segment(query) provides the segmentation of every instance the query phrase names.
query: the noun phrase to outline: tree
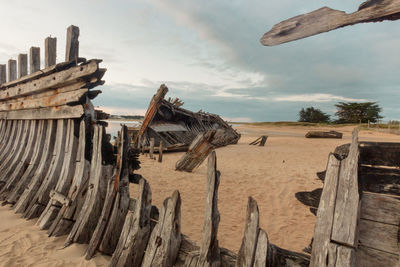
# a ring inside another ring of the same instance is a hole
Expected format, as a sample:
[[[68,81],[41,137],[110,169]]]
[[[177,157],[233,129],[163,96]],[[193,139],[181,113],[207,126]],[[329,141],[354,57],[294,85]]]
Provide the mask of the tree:
[[[337,112],[335,114],[338,118],[337,122],[342,123],[367,123],[368,121],[372,122],[376,122],[383,117],[379,114],[382,110],[376,102],[366,102],[362,103],[352,102],[344,103],[346,102],[340,102],[334,106],[338,107],[337,108]]]
[[[330,116],[319,109],[312,107],[305,108],[307,109],[302,108],[299,113],[299,122],[309,122],[316,123],[325,122],[329,122],[330,120]]]

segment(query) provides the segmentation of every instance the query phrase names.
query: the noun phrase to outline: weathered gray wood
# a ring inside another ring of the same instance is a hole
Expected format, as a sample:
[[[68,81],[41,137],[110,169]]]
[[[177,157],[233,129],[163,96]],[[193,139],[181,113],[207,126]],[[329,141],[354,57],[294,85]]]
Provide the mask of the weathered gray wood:
[[[336,262],[336,267],[356,267],[356,260],[355,249],[351,248],[345,246],[337,245]]]
[[[60,119],[79,118],[85,113],[84,108],[80,105],[75,106],[71,106],[63,105],[65,106],[60,106],[45,108],[26,110],[19,110],[0,112],[0,118],[11,120],[15,120],[24,119],[29,120],[52,119]]]
[[[65,247],[73,243],[88,243],[95,229],[99,219],[104,202],[104,198],[106,193],[106,183],[112,178],[112,165],[102,165],[102,146],[104,131],[104,126],[94,125],[93,146],[92,159],[91,164],[89,185],[82,208],[76,218],[76,221],[65,242]]]
[[[248,145],[255,145],[264,146],[267,140],[267,138],[269,137],[264,135],[260,137],[255,140]]]
[[[163,142],[161,139],[158,151],[158,162],[162,163],[160,162],[162,162],[163,154],[164,147],[163,146]]]
[[[7,79],[6,81],[6,65],[4,64],[0,64],[0,85],[6,83]]]
[[[361,205],[360,218],[378,222],[386,223],[387,224],[398,225],[400,221],[400,199],[389,195],[369,193],[367,192],[363,192],[361,201]]]
[[[311,258],[310,267],[319,267],[326,266],[326,259],[328,256],[328,246],[330,241],[333,222],[334,215],[338,181],[340,165],[340,161],[332,154],[330,154],[328,160],[323,190],[321,196],[318,208],[317,217],[314,229],[314,237]]]
[[[153,159],[154,151],[154,142],[155,142],[154,138],[150,138],[150,144],[149,155],[150,159]]]
[[[136,203],[136,207],[134,212],[128,211],[118,244],[114,253],[111,259],[110,266],[146,266],[145,264],[141,265],[143,257],[150,234],[150,222],[151,200],[151,192],[150,187],[146,180],[141,179],[139,183],[140,188],[138,201]]]
[[[37,135],[37,139],[35,143],[35,147],[33,149],[33,154],[29,163],[25,171],[21,176],[21,178],[7,198],[7,202],[12,204],[16,203],[22,193],[33,177],[37,167],[38,167],[39,163],[43,150],[45,142],[47,125],[47,120],[40,120],[38,126]]]
[[[399,266],[400,257],[397,255],[369,248],[360,245],[356,251],[356,266],[368,267],[387,266]]]
[[[360,206],[358,187],[358,159],[359,155],[358,140],[358,131],[356,128],[353,132],[353,137],[348,157],[341,161],[341,168],[340,168],[335,210],[332,234],[331,238],[335,241],[349,246],[356,247],[357,243],[357,228]]]
[[[69,104],[74,104],[82,102],[82,98],[88,93],[88,89],[80,89],[78,90],[60,93],[51,96],[45,97],[38,99],[27,99],[17,102],[16,101],[10,102],[0,102],[0,111],[22,110],[25,109],[36,109],[40,108],[49,107],[61,106]]]
[[[14,60],[10,59],[9,61],[8,59],[8,82],[12,81],[17,79],[17,64],[16,60]]]
[[[12,121],[12,125],[10,126],[10,130],[6,143],[2,152],[0,155],[0,165],[6,158],[7,160],[8,155],[10,155],[12,151],[11,148],[16,144],[15,140],[19,140],[17,138],[19,130],[22,126],[21,127],[22,121],[20,120],[14,120],[16,121]]]
[[[79,56],[79,39],[78,41],[79,33],[79,27],[77,27],[73,25],[72,25],[67,28],[66,47],[66,52],[65,61],[70,61],[74,60],[77,61]]]
[[[164,200],[160,213],[159,220],[152,233],[146,249],[146,253],[143,259],[142,267],[160,266],[161,267],[172,267],[174,264],[178,255],[181,242],[181,199],[178,191],[174,191],[172,197]]]
[[[257,243],[257,245],[255,254],[254,267],[263,267],[270,266],[266,264],[269,263],[268,260],[269,242],[268,237],[266,233],[263,229],[260,229],[258,238]]]
[[[281,22],[277,24],[261,38],[261,43],[264,45],[276,45],[296,40],[350,25],[366,22],[373,22],[385,20],[392,20],[399,19],[400,9],[400,0],[393,0],[373,1],[369,0],[360,5],[358,11],[348,14],[342,11],[334,10],[328,7],[324,7],[306,14],[294,17],[290,19]]]
[[[31,47],[29,51],[29,60],[30,70],[30,74],[32,74],[40,70],[40,47]]]
[[[27,54],[19,54],[18,57],[18,78],[20,78],[27,75],[28,73],[28,58]]]
[[[44,211],[39,218],[37,223],[42,230],[45,230],[49,228],[56,217],[62,205],[60,206],[60,201],[57,201],[57,194],[59,194],[63,197],[60,199],[64,199],[63,195],[64,196],[68,193],[70,186],[72,182],[71,178],[74,176],[76,159],[78,143],[78,138],[74,135],[75,125],[74,119],[67,120],[67,124],[65,145],[59,153],[64,153],[64,156],[59,176],[55,181],[55,188],[52,195],[50,189],[50,198],[55,197],[48,202],[46,207]]]
[[[48,36],[45,40],[45,68],[47,68],[56,64],[57,48],[56,50],[57,44],[57,38],[49,37]]]
[[[69,191],[67,197],[71,200],[71,204],[68,206],[63,206],[56,217],[48,231],[48,235],[51,236],[53,235],[58,236],[68,233],[74,222],[73,219],[75,212],[79,213],[81,211],[76,208],[83,205],[77,202],[84,201],[82,194],[88,186],[87,182],[89,178],[90,162],[85,158],[86,146],[86,127],[85,120],[81,120],[80,124],[79,137],[79,141],[78,150],[76,154],[76,166],[74,174]]]
[[[32,219],[38,217],[44,210],[48,203],[50,199],[50,191],[54,188],[61,173],[62,165],[64,158],[65,153],[62,152],[65,146],[66,141],[67,129],[67,120],[58,120],[57,123],[56,138],[52,158],[50,164],[49,169],[40,186],[27,209],[24,213],[24,217],[28,219]]]
[[[42,148],[42,153],[39,162],[38,166],[35,170],[34,174],[31,180],[19,199],[14,206],[15,213],[25,213],[25,212],[33,200],[43,180],[47,174],[53,157],[53,152],[55,143],[56,135],[56,122],[52,120],[48,120],[47,125],[45,141],[44,145]]]
[[[218,189],[220,181],[220,173],[217,169],[217,163],[216,154],[214,150],[208,158],[207,179],[205,214],[203,228],[203,233],[202,242],[200,247],[200,251],[199,260],[197,266],[202,266],[207,267],[216,266],[216,267],[221,265],[220,252],[217,236],[218,232],[218,228],[220,220],[220,215],[218,209]]]
[[[335,131],[323,132],[325,131],[310,131],[306,133],[305,137],[308,138],[330,138],[341,139],[343,135],[342,133]]]
[[[262,136],[262,138],[260,142],[259,146],[264,146],[267,140],[268,136]]]
[[[237,260],[236,267],[249,267],[253,266],[259,232],[260,228],[259,227],[259,214],[257,202],[251,197],[249,197],[247,207],[246,222],[244,235],[241,246],[239,251]]]
[[[398,225],[393,225],[372,221],[361,219],[359,223],[359,240],[362,245],[368,247],[376,249],[382,251],[395,254],[400,255],[399,246],[398,234],[400,230]]]
[[[51,190],[50,193],[50,199],[58,202],[62,204],[60,205],[70,206],[72,202],[67,196],[63,195],[60,193],[54,190]]]
[[[24,83],[6,87],[8,89],[0,91],[0,98],[2,101],[10,99],[29,95],[39,93],[52,88],[56,87],[60,87],[74,83],[79,82],[83,80],[89,82],[92,78],[101,77],[104,73],[99,71],[98,60],[91,60],[84,64],[66,69],[55,73],[50,73],[50,74],[36,79],[30,80]]]
[[[15,138],[15,140],[11,148],[9,155],[1,161],[0,170],[1,171],[5,170],[6,169],[10,166],[9,163],[13,161],[13,159],[17,157],[19,154],[17,152],[21,145],[21,143],[25,143],[25,138],[27,131],[28,127],[30,123],[29,121],[22,120],[19,125],[18,128]],[[5,181],[5,180],[4,176],[0,181]]]

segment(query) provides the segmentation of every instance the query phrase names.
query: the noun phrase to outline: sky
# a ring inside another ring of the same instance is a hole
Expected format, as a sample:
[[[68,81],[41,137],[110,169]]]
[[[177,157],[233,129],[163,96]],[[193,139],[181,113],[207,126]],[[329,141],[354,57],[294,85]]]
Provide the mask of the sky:
[[[356,11],[361,1],[336,0],[316,0],[300,1],[278,0],[220,0],[216,1],[184,0],[94,0],[68,1],[38,0],[34,1],[0,0],[1,33],[0,46],[0,65],[11,58],[15,59],[19,53],[28,53],[30,46],[41,46],[42,59],[44,40],[47,36],[57,37],[58,62],[64,61],[66,28],[70,25],[80,26],[80,56],[88,59],[95,58],[104,59],[100,66],[108,69],[103,79],[107,82],[99,88],[103,93],[94,100],[94,105],[111,114],[144,114],[151,98],[163,82],[170,88],[167,97],[178,97],[185,102],[184,107],[194,111],[201,110],[218,114],[230,121],[296,121],[301,108],[313,106],[331,115],[336,111],[334,104],[341,101],[377,101],[383,110],[384,121],[400,119],[399,93],[400,89],[400,21],[359,24],[278,46],[268,47],[261,45],[260,38],[278,22],[326,6],[348,12]]]

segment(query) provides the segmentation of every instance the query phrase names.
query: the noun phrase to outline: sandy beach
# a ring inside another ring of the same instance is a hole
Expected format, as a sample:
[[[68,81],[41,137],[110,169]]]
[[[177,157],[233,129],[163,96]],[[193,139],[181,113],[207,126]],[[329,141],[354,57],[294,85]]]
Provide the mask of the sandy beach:
[[[260,213],[260,225],[266,231],[271,242],[283,248],[299,252],[310,243],[314,231],[315,216],[293,196],[300,191],[311,191],[322,186],[322,182],[316,177],[316,172],[325,170],[328,154],[334,150],[336,146],[349,142],[353,126],[337,128],[324,127],[276,126],[256,126],[242,125],[235,128],[243,135],[238,144],[217,149],[217,164],[221,174],[221,181],[219,189],[219,208],[221,219],[218,237],[221,246],[237,252],[243,235],[247,200],[250,195],[258,202]],[[48,238],[46,232],[40,230],[35,224],[35,220],[27,221],[15,214],[9,206],[1,206],[0,211],[0,266],[107,266],[110,257],[99,254],[90,261],[83,260],[86,245],[74,244],[67,248],[61,249],[66,236],[55,238]],[[144,156],[140,158],[142,168],[138,172],[149,181],[152,190],[153,204],[160,207],[164,199],[172,194],[175,189],[180,190],[182,201],[182,232],[193,240],[201,241],[205,198],[206,162],[192,173],[176,172],[174,169],[175,163],[184,153],[165,154],[161,164]],[[400,138],[396,135],[371,131],[360,131],[360,141],[373,141],[396,142]],[[343,139],[305,139],[304,134],[310,130],[336,130],[344,133]],[[247,145],[261,135],[269,135],[265,148]],[[137,196],[138,185],[130,185],[133,197]]]

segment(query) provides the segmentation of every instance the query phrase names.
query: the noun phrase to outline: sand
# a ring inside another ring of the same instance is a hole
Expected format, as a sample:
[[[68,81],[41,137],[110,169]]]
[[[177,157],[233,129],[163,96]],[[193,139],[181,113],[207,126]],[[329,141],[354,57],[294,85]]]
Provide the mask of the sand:
[[[243,235],[247,200],[250,195],[258,202],[260,213],[260,225],[266,231],[271,242],[283,248],[299,252],[311,242],[316,217],[293,196],[300,191],[311,191],[322,186],[322,182],[316,177],[316,172],[325,170],[328,154],[334,150],[336,146],[350,142],[352,127],[333,128],[344,133],[344,139],[305,139],[304,134],[310,130],[332,130],[332,128],[324,128],[276,126],[246,126],[235,127],[242,133],[242,137],[237,145],[216,149],[218,168],[221,172],[221,181],[219,189],[219,208],[221,219],[218,236],[221,246],[237,252]],[[84,260],[86,245],[74,244],[65,249],[61,249],[66,236],[55,238],[48,238],[45,231],[41,231],[35,224],[35,220],[27,221],[14,214],[9,206],[0,207],[0,266],[106,266],[110,257],[99,254],[91,261]],[[180,190],[182,201],[182,232],[195,241],[201,241],[205,196],[206,162],[192,173],[178,172],[174,170],[175,162],[181,157],[182,153],[164,154],[162,164],[141,155],[142,168],[138,172],[149,181],[152,191],[154,205],[161,207],[163,200],[176,190]],[[390,134],[368,131],[360,131],[360,140],[397,142],[400,136]],[[269,135],[265,148],[247,145],[261,135]],[[138,185],[131,185],[131,193],[136,198]]]

